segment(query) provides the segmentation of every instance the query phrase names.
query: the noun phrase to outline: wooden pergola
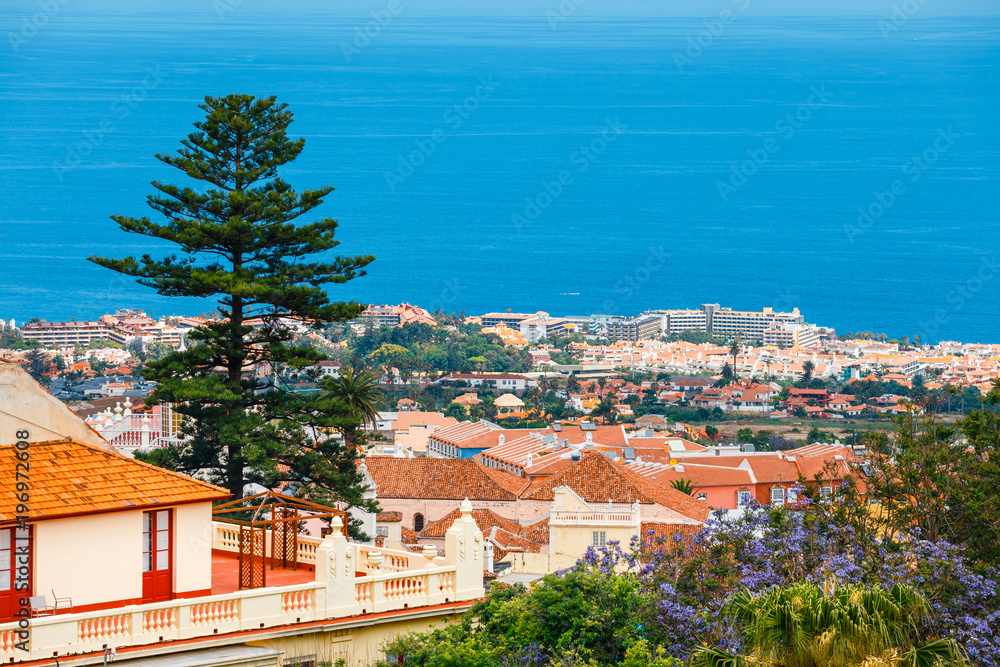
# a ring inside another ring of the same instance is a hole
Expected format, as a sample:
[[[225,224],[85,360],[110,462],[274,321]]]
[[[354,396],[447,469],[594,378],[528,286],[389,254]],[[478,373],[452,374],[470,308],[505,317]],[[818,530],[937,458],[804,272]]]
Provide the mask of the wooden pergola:
[[[270,560],[270,568],[298,569],[298,522],[307,519],[320,519],[340,516],[345,519],[341,531],[347,536],[346,512],[270,490],[217,506],[213,510],[213,516],[224,522],[239,526],[239,590],[265,587],[266,583],[266,563]],[[222,516],[237,513],[246,513],[254,510],[252,518],[248,521]],[[271,534],[271,552],[269,558],[266,551],[268,529]],[[257,505],[247,507],[248,502]]]

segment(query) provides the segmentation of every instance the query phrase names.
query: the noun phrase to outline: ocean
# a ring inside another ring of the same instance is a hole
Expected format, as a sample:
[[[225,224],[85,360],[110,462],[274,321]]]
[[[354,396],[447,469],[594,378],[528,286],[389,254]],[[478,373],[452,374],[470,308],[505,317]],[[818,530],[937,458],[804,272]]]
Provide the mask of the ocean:
[[[762,18],[743,13],[744,0],[719,2],[708,18],[601,18],[577,13],[571,0],[529,16],[419,17],[392,0],[358,17],[261,13],[232,0],[206,1],[200,13],[88,13],[85,3],[54,2],[61,9],[43,17],[42,3],[0,13],[0,318],[87,319],[123,307],[143,308],[155,315],[207,312],[207,302],[164,297],[85,260],[90,255],[164,254],[168,245],[120,232],[109,215],[157,215],[144,204],[154,179],[183,185],[194,183],[153,157],[174,150],[201,114],[201,97],[237,92],[276,96],[296,114],[291,135],[306,137],[305,152],[281,174],[300,190],[329,184],[337,189],[314,214],[339,219],[340,252],[376,255],[366,276],[329,290],[334,299],[417,305],[470,314],[506,309],[557,314],[636,313],[649,308],[696,308],[707,302],[740,309],[799,307],[808,322],[845,330],[1000,343],[998,252],[1000,19],[907,16],[821,17]]]

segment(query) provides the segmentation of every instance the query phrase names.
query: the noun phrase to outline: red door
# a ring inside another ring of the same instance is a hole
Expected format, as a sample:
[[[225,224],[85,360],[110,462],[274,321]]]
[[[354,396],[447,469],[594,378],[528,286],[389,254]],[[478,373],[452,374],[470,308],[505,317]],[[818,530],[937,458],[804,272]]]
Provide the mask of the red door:
[[[158,602],[172,599],[172,510],[159,510],[143,513],[143,602]]]
[[[21,608],[20,600],[31,596],[31,544],[30,527],[26,529],[0,528],[0,623],[11,621],[15,618],[15,613]]]

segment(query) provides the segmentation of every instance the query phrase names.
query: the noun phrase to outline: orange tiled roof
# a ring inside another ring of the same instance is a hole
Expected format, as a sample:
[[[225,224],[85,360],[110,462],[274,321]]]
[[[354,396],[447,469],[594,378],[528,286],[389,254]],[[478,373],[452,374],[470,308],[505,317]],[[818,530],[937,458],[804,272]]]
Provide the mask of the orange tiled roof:
[[[550,501],[554,499],[553,488],[566,485],[588,503],[655,503],[673,510],[687,517],[700,521],[706,521],[710,511],[707,505],[677,490],[645,478],[613,462],[602,454],[585,452],[581,460],[568,469],[547,479],[542,483],[528,488],[521,496],[527,500],[541,500]]]
[[[530,484],[530,480],[500,469],[483,466],[482,470],[498,484],[505,489],[515,494],[519,494],[523,490]]]
[[[130,510],[144,507],[214,501],[231,497],[225,489],[125,457],[120,454],[71,440],[57,440],[30,444],[28,451],[30,470],[30,491],[29,516],[31,520],[47,519],[63,516]],[[18,503],[13,479],[0,490],[0,523],[14,522]],[[0,447],[0,469],[14,471],[19,451],[12,445]]]
[[[471,513],[476,522],[477,527],[486,534],[492,527],[498,527],[510,533],[517,534],[521,532],[521,526],[515,521],[498,515],[490,509],[473,509]],[[419,534],[418,538],[444,538],[447,531],[461,515],[461,510],[457,508],[440,519],[426,525]]]
[[[407,458],[399,458],[380,456],[369,456],[364,460],[368,471],[377,486],[377,493],[380,498],[429,499],[445,499],[460,500],[467,498],[473,501],[514,501],[517,495],[501,485],[480,465],[469,459]]]

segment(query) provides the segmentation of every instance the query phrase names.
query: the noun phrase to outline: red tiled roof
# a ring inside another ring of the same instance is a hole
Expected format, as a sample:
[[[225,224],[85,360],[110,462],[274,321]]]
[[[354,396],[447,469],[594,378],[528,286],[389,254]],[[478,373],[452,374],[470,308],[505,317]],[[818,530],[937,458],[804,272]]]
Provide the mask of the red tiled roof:
[[[547,516],[533,523],[522,526],[521,534],[528,539],[534,542],[541,543],[547,543],[549,540],[549,517]]]
[[[499,483],[480,464],[468,459],[410,458],[398,458],[382,456],[369,456],[364,460],[368,471],[377,486],[377,495],[381,498],[428,499],[442,499],[461,500],[468,498],[473,501],[514,501],[517,495]]]
[[[748,470],[736,467],[720,467],[691,464],[685,461],[680,466],[682,471],[672,468],[665,468],[651,475],[650,478],[662,484],[669,484],[675,480],[685,479],[690,480],[694,488],[702,488],[720,486],[729,486],[752,485],[753,481]]]
[[[667,524],[656,522],[641,522],[640,527],[640,538],[644,541],[654,541],[668,538],[674,535],[689,535],[699,530],[699,527],[681,524]]]
[[[64,516],[130,510],[146,507],[221,500],[230,496],[227,490],[195,479],[126,457],[120,454],[71,440],[56,440],[29,444],[28,454],[30,467],[31,491],[28,516],[31,520],[46,519]],[[0,488],[0,523],[14,522],[18,503],[13,474],[21,452],[12,445],[0,446],[0,469],[10,471],[10,483]]]
[[[484,534],[494,527],[499,527],[504,530],[515,534],[520,532],[521,526],[515,521],[498,515],[490,509],[473,509],[472,514],[477,526]],[[447,531],[461,515],[461,510],[457,508],[440,519],[427,524],[419,534],[418,538],[444,538]]]
[[[530,484],[530,480],[500,469],[487,467],[483,466],[482,470],[498,484],[505,489],[517,495]]]
[[[796,482],[800,474],[794,461],[769,457],[751,457],[747,459],[758,484]]]
[[[610,460],[602,454],[586,452],[578,462],[567,470],[528,488],[521,497],[527,500],[554,500],[554,487],[567,485],[587,503],[633,503],[658,504],[698,521],[703,521],[708,517],[709,509],[706,505],[681,492],[643,477]]]

